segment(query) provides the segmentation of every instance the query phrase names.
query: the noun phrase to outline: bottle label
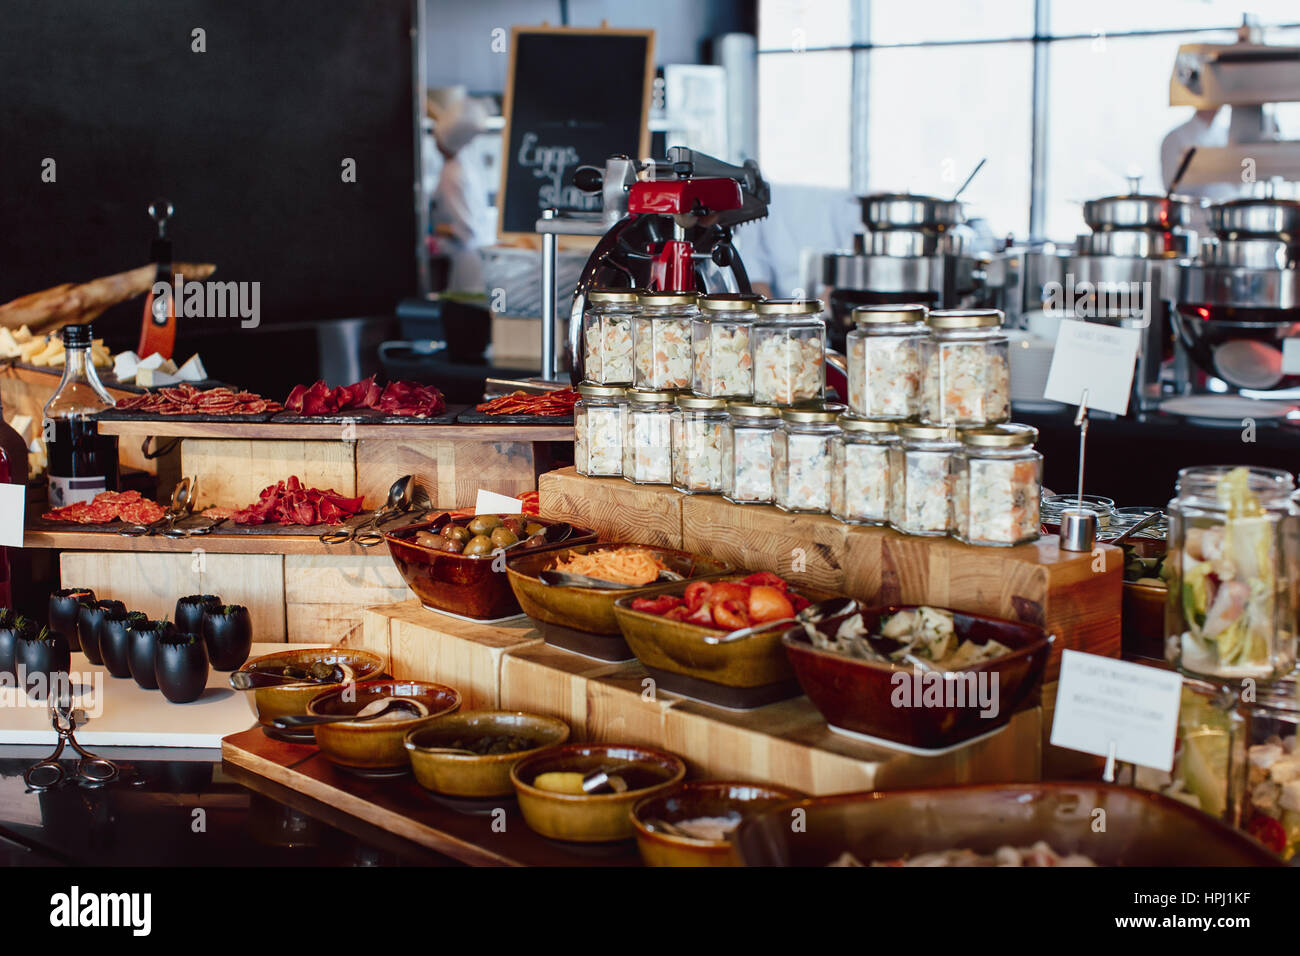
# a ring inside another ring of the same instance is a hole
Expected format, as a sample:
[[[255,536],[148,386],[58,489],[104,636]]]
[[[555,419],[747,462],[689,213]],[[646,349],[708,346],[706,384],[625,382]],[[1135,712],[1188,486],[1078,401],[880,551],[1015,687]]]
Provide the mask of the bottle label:
[[[98,494],[108,489],[107,476],[60,477],[49,475],[48,502],[51,508],[63,507],[72,504],[91,500]]]

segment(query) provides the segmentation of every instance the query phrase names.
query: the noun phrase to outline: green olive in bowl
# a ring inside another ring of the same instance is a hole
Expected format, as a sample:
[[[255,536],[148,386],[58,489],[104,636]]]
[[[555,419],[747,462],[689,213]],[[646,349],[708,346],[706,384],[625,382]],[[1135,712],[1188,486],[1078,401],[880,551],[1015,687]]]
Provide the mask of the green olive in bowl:
[[[504,548],[517,543],[519,539],[515,533],[504,527],[500,527],[491,531],[490,540],[494,548]]]
[[[468,529],[471,534],[476,535],[490,535],[491,531],[502,526],[502,519],[495,515],[478,515],[469,522]]]
[[[462,553],[467,556],[483,556],[490,555],[494,549],[491,538],[485,534],[479,534],[469,540],[464,546]]]
[[[448,524],[441,529],[440,533],[443,538],[463,543],[469,540],[472,536],[469,530],[465,527],[453,524]]]

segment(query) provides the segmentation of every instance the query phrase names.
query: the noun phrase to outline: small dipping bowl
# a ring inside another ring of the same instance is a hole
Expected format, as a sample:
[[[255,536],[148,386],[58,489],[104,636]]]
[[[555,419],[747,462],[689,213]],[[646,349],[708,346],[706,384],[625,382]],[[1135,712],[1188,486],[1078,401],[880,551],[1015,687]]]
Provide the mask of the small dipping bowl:
[[[354,694],[341,687],[318,695],[309,702],[307,709],[310,716],[338,716],[354,714],[376,700],[387,697],[398,697],[420,702],[428,709],[428,715],[420,716],[403,710],[403,719],[376,718],[321,724],[314,727],[316,743],[331,762],[346,768],[368,771],[406,770],[410,766],[403,740],[409,732],[459,707],[461,699],[459,692],[442,684],[410,680],[374,680],[356,684]]]
[[[291,665],[305,668],[316,662],[343,665],[350,669],[358,682],[379,677],[384,669],[384,661],[377,655],[366,651],[342,647],[308,648],[273,653],[248,660],[239,670],[244,672],[253,671],[275,671]],[[307,714],[307,708],[312,699],[327,691],[342,688],[342,683],[326,683],[302,682],[258,688],[252,692],[254,709],[261,724],[270,727],[276,718],[291,715],[301,716]]]
[[[636,803],[631,813],[640,855],[648,867],[736,867],[744,866],[727,836],[719,840],[681,836],[649,825],[656,819],[671,824],[703,818],[737,817],[736,828],[749,815],[762,812],[784,801],[802,799],[804,795],[797,791],[756,784],[722,781],[687,782],[669,791],[645,797]]]
[[[506,796],[515,792],[509,773],[515,764],[543,749],[565,743],[571,731],[564,721],[551,717],[511,711],[464,711],[443,716],[407,733],[404,744],[417,782],[426,789],[447,796],[477,798]],[[526,750],[497,754],[473,755],[437,752],[432,748],[447,748],[467,739],[507,735],[527,738],[536,744]]]

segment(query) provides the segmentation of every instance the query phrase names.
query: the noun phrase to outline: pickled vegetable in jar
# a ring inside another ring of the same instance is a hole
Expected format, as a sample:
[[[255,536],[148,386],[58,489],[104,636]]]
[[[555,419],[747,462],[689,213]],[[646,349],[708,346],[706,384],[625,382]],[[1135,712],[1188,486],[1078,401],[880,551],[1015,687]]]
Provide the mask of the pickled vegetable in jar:
[[[724,483],[724,427],[727,420],[726,403],[724,399],[695,396],[678,396],[672,419],[672,484],[677,490],[688,494],[707,493],[721,493]]]
[[[1224,680],[1273,680],[1289,674],[1296,662],[1295,604],[1293,588],[1296,572],[1296,522],[1300,520],[1288,500],[1295,488],[1291,475],[1278,470],[1238,466],[1204,466],[1180,470],[1174,499],[1169,504],[1169,547],[1166,562],[1170,593],[1165,626],[1167,659],[1186,673]]]
[[[586,381],[602,385],[631,385],[633,381],[633,336],[632,319],[637,312],[638,294],[634,289],[594,289],[587,293],[587,306],[583,314],[583,374]]]
[[[1006,422],[1010,418],[1008,339],[1002,330],[1003,314],[997,310],[932,311],[926,319],[932,334],[922,342],[923,371],[921,417],[926,423],[952,425],[982,425]]]
[[[724,482],[723,493],[727,500],[739,504],[772,504],[775,499],[773,474],[775,436],[781,421],[777,408],[746,403],[731,403],[727,406],[728,416],[723,433]]]
[[[623,448],[623,478],[635,483],[672,484],[672,466],[671,443],[674,394],[668,391],[634,390],[628,391],[628,405],[625,417]]]
[[[1237,802],[1240,827],[1283,859],[1291,861],[1300,845],[1300,751],[1296,734],[1300,728],[1300,702],[1297,698],[1296,674],[1289,678],[1260,689],[1256,701],[1240,701],[1237,711],[1244,725],[1245,752]]]
[[[891,448],[891,478],[893,482],[890,525],[898,531],[914,535],[941,536],[948,534],[952,527],[952,496],[957,454],[961,446],[956,439],[955,429],[949,426],[904,424],[897,427],[901,443]]]
[[[923,305],[870,305],[854,308],[852,316],[857,328],[847,334],[848,406],[855,416],[878,419],[905,420],[919,417],[921,409],[922,345],[929,333],[925,320],[929,310]]]
[[[753,360],[751,339],[756,316],[754,307],[761,297],[747,294],[718,294],[702,296],[699,303],[700,312],[692,324],[692,348],[693,360],[692,389],[696,395],[739,399],[751,398],[753,390]]]
[[[1038,436],[1037,429],[1023,425],[1007,424],[964,430],[959,437],[963,448],[958,456],[953,499],[953,533],[958,540],[975,545],[1011,546],[1037,540],[1040,535],[1040,513],[1042,456],[1032,447]]]
[[[832,481],[831,514],[841,521],[858,524],[885,525],[889,523],[892,485],[890,467],[890,450],[899,443],[895,424],[890,421],[841,415],[838,422],[841,433],[832,442]]]
[[[832,483],[831,444],[839,432],[837,419],[846,409],[844,405],[826,404],[816,408],[781,410],[781,426],[776,435],[774,446],[775,503],[781,509],[792,512],[829,513]]]
[[[819,403],[825,396],[825,323],[822,317],[823,307],[819,299],[774,299],[760,302],[756,305],[757,321],[754,328],[754,403],[787,406]]]
[[[692,367],[691,339],[693,322],[698,314],[698,294],[694,292],[668,292],[644,291],[638,294],[637,312],[633,319],[634,366],[634,385],[640,389],[669,390],[685,390],[691,387]]]
[[[620,387],[583,384],[578,389],[581,396],[574,409],[575,445],[575,468],[579,474],[587,476],[622,476],[624,421],[627,405],[627,389]]]

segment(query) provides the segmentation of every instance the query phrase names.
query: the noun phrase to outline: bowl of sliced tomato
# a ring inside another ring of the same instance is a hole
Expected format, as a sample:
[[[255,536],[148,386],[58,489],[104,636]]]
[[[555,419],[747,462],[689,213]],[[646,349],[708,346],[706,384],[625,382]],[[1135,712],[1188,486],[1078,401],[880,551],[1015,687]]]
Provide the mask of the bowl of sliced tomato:
[[[769,571],[671,584],[639,595],[622,597],[614,602],[614,613],[626,642],[661,689],[721,706],[745,710],[802,694],[780,640],[786,622],[807,605],[839,596],[830,591],[792,583]],[[737,640],[712,641],[752,626],[760,629]]]

